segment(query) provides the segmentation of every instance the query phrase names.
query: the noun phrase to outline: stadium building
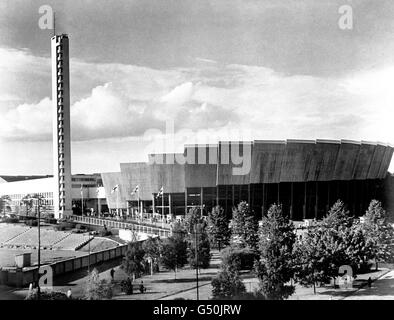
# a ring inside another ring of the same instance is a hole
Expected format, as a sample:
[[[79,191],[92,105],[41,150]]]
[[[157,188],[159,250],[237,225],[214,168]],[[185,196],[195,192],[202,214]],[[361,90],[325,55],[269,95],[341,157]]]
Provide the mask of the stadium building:
[[[101,173],[109,209],[121,215],[129,215],[136,211],[149,212],[157,212],[161,214],[184,215],[190,208],[198,207],[205,215],[217,204],[223,207],[229,216],[233,207],[243,200],[248,202],[256,214],[260,216],[274,203],[281,203],[292,219],[297,221],[305,219],[321,218],[335,201],[340,199],[346,203],[351,213],[358,216],[364,213],[371,199],[378,199],[386,203],[392,198],[385,187],[393,184],[386,181],[393,178],[387,171],[393,154],[393,147],[385,144],[364,141],[334,140],[288,140],[284,141],[222,142],[217,145],[186,145],[183,154],[163,154],[149,155],[149,163],[120,163],[120,172]]]
[[[190,208],[197,207],[206,215],[215,205],[221,205],[230,216],[232,207],[246,200],[257,215],[262,215],[272,203],[281,203],[292,219],[297,220],[322,217],[337,199],[343,200],[353,214],[359,215],[363,213],[371,199],[375,198],[394,208],[394,178],[387,172],[393,153],[393,147],[386,144],[362,141],[336,140],[305,140],[230,142],[220,142],[216,145],[186,145],[182,154],[159,154],[149,155],[149,162],[139,163],[120,163],[120,172],[85,175],[71,175],[69,39],[66,34],[51,37],[53,128],[53,175],[41,177],[0,177],[0,196],[9,204],[2,205],[4,211],[23,214],[21,201],[25,196],[38,194],[44,198],[45,210],[57,219],[73,214],[80,214],[86,210],[102,213],[109,211],[120,216],[130,216],[136,212],[157,213],[161,215],[184,215]]]

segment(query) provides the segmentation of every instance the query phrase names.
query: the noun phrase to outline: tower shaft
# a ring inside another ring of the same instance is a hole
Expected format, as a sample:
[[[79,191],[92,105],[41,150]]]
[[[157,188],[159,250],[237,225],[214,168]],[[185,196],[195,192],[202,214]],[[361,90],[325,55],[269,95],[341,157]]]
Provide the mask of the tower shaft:
[[[61,35],[56,35],[51,38],[52,80],[53,125],[53,152],[54,188],[53,197],[55,218],[61,218],[66,216],[72,214],[71,176],[71,153],[70,130],[70,114],[69,53],[69,40],[67,35],[63,34]]]

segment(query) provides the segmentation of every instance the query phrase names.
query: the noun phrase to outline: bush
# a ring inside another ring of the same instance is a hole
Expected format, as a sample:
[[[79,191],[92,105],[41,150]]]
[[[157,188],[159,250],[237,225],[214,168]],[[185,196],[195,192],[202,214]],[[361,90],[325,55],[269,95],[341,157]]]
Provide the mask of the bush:
[[[102,237],[111,236],[112,234],[112,232],[111,231],[104,228],[99,231],[99,235]]]
[[[55,224],[56,226],[57,222],[57,219],[53,218],[46,218],[45,221],[46,223],[51,224]]]
[[[75,228],[79,230],[86,230],[87,229],[85,225],[77,224],[76,224]]]
[[[237,271],[233,271],[226,267],[224,267],[218,274],[215,278],[213,278],[211,283],[212,285],[212,294],[214,299],[228,299],[232,297],[237,296],[244,294],[246,290],[245,286],[239,276]]]
[[[85,299],[90,300],[96,300],[111,299],[113,295],[113,286],[105,280],[100,280],[99,274],[97,270],[98,269],[93,269],[93,271],[89,274],[85,290]]]
[[[40,295],[40,300],[70,300],[74,299],[72,298],[69,299],[66,294],[61,292],[57,292],[53,291],[54,292],[48,292],[42,291]],[[25,300],[38,300],[38,294],[37,290],[33,290],[33,291],[29,293]]]
[[[83,233],[84,233],[84,231],[80,229],[74,228],[76,229],[72,229],[71,232],[74,233],[78,234]]]
[[[59,223],[56,227],[57,230],[60,231],[69,230],[75,228],[76,224],[75,223],[62,221],[62,222]]]
[[[27,220],[26,219],[25,224],[32,227],[38,226],[38,221],[36,220]]]
[[[131,281],[126,280],[122,280],[120,284],[122,292],[123,292],[128,295],[134,294],[133,293],[133,285]]]
[[[249,248],[242,248],[234,246],[226,247],[221,253],[223,266],[224,265],[228,266],[231,270],[241,271],[239,270],[253,270],[255,260],[258,259],[258,255],[254,251]]]
[[[3,218],[2,222],[9,223],[18,223],[19,221],[19,219],[15,217],[7,217]]]

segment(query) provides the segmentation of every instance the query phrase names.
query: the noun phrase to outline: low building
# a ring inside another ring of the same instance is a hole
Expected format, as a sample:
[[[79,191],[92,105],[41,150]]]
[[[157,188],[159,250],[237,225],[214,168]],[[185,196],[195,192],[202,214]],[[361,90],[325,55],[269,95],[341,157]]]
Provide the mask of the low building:
[[[39,195],[42,199],[41,204],[41,211],[43,214],[54,215],[53,191],[56,183],[53,177],[49,176],[41,177],[43,176],[1,176],[5,182],[0,184],[0,197],[9,198],[3,209],[3,213],[8,212],[20,215],[36,215],[37,209],[36,205],[30,210],[22,203],[22,199],[27,196]],[[83,204],[84,213],[89,212],[99,213],[108,211],[105,198],[105,194],[100,174],[77,174],[72,176],[72,183],[71,187],[72,193],[72,206],[74,214],[82,215],[82,200]]]

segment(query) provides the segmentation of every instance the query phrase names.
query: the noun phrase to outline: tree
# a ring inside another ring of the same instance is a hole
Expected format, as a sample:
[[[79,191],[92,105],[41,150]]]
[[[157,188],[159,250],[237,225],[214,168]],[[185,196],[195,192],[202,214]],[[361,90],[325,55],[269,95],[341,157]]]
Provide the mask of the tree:
[[[189,239],[188,258],[189,263],[192,268],[208,268],[210,264],[211,255],[210,250],[210,243],[206,229],[200,224],[195,226],[195,232],[189,235]],[[196,240],[197,242],[197,251],[198,259],[197,259],[196,254]],[[197,266],[197,260],[199,261]]]
[[[201,216],[200,210],[196,208],[193,208],[189,210],[189,211],[186,215],[184,225],[185,231],[188,233],[193,233],[194,231],[194,226],[198,224],[204,223]]]
[[[144,257],[145,253],[140,242],[131,242],[133,243],[129,243],[125,256],[123,259],[121,267],[127,274],[135,277],[138,278],[145,270],[144,263],[143,265]]]
[[[326,229],[321,227],[318,227],[311,230],[311,228],[295,246],[294,253],[296,264],[294,269],[297,282],[304,286],[309,286],[313,285],[314,291],[316,293],[316,282],[327,282],[333,277],[337,275],[338,269],[335,259],[336,252],[340,252],[340,247],[338,243],[333,240],[332,231]]]
[[[34,205],[34,203],[33,196],[30,194],[28,194],[22,198],[20,202],[21,204],[21,205],[25,206],[26,214],[26,216],[29,216],[32,209]]]
[[[222,264],[227,266],[231,270],[239,271],[244,270],[253,270],[255,262],[259,257],[259,255],[256,251],[249,248],[244,248],[233,244],[225,248],[221,253]]]
[[[159,267],[159,263],[162,246],[162,242],[160,238],[156,237],[155,238],[151,237],[150,237],[142,243],[142,248],[145,253],[145,258],[150,259],[150,260],[152,264],[152,270],[154,265],[158,271]]]
[[[359,268],[365,268],[372,256],[371,243],[366,239],[358,221],[349,215],[342,201],[338,200],[329,211],[326,217],[320,222],[316,223],[314,227],[309,229],[302,239],[296,245],[294,255],[297,261],[296,273],[295,274],[298,282],[306,286],[313,285],[314,291],[316,282],[328,282],[329,280],[338,276],[340,266],[345,265],[350,265],[355,270]]]
[[[208,236],[206,232],[207,225],[205,221],[201,216],[200,209],[194,208],[189,210],[188,214],[186,215],[184,228],[187,233],[187,246],[188,244],[187,255],[188,261],[191,267],[194,268],[200,267],[203,268],[208,268],[211,256],[210,251],[210,244]],[[198,256],[196,256],[196,248],[197,252]]]
[[[220,250],[222,246],[225,246],[229,244],[231,236],[231,231],[229,227],[229,221],[222,207],[216,205],[209,214],[208,221],[208,232],[210,239],[212,245],[217,245],[218,249]]]
[[[266,217],[264,217],[259,232],[259,246],[260,260],[256,262],[255,267],[257,275],[260,281],[260,288],[261,292],[266,299],[273,300],[281,300],[286,298],[294,292],[294,287],[286,284],[292,279],[294,274],[293,263],[293,248],[295,241],[295,236],[293,223],[289,220],[288,216],[283,214],[281,205],[273,205],[269,209]]]
[[[160,262],[167,268],[174,271],[176,276],[177,269],[184,266],[187,262],[187,250],[186,233],[183,227],[179,223],[175,223],[172,229],[172,235],[164,240],[162,248],[161,257]]]
[[[217,276],[213,278],[211,282],[212,286],[212,294],[214,299],[229,299],[235,296],[239,296],[246,292],[245,286],[239,276],[238,272],[233,271],[226,267],[224,267],[218,274]]]
[[[231,229],[233,241],[234,243],[238,243],[242,246],[248,246],[253,249],[257,249],[258,239],[258,222],[254,214],[250,209],[248,203],[242,200],[238,205],[233,211],[233,218],[231,224]]]
[[[10,201],[11,203],[11,199],[8,195],[4,195],[0,197],[0,213],[2,212],[5,216],[6,211],[11,209],[9,205]]]
[[[372,200],[364,217],[364,222],[362,225],[362,229],[367,239],[371,242],[373,254],[376,264],[376,270],[378,267],[378,261],[388,261],[392,260],[394,255],[393,244],[394,234],[394,230],[389,221],[389,217],[386,211],[382,207],[381,203],[376,200]]]
[[[352,226],[354,222],[354,218],[349,215],[349,212],[346,208],[344,204],[341,200],[337,200],[331,208],[326,216],[322,221],[323,228],[324,227],[328,229],[332,229],[336,231],[351,227]]]
[[[179,241],[173,237],[169,237],[164,241],[162,249],[161,263],[167,268],[171,270],[174,270],[175,274],[176,279],[176,273],[178,268],[183,267],[187,262],[187,245],[186,241]]]
[[[96,300],[111,299],[113,295],[113,292],[112,285],[105,280],[100,280],[99,274],[97,269],[95,268],[89,273],[85,291],[85,299],[90,300]]]
[[[38,194],[28,194],[22,198],[20,202],[21,204],[25,206],[26,210],[26,216],[29,216],[35,206],[37,207],[42,205],[39,202],[45,198],[42,195]]]

